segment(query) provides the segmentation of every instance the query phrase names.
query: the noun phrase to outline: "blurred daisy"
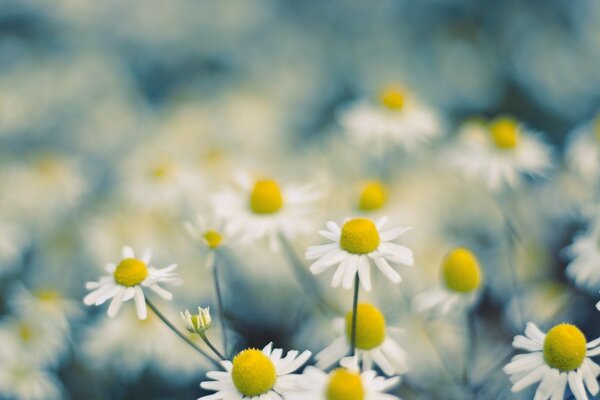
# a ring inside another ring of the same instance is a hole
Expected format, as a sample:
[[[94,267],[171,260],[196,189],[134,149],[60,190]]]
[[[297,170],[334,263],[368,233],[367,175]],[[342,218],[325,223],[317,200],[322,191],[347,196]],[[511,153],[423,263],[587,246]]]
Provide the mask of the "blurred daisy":
[[[238,238],[243,243],[249,243],[255,240],[266,238],[272,251],[279,250],[279,234],[288,239],[294,239],[298,234],[307,233],[312,229],[307,219],[312,210],[310,204],[320,197],[318,192],[311,186],[281,185],[273,179],[260,179],[253,181],[248,175],[240,175],[237,180],[242,192],[227,191],[217,195],[213,199],[216,212],[219,217],[223,218],[226,224],[226,235]]]
[[[214,265],[214,252],[222,246],[227,244],[227,240],[225,240],[224,229],[223,223],[216,218],[208,220],[202,215],[198,214],[194,220],[184,222],[184,228],[190,237],[208,251],[207,254],[206,266],[210,268]]]
[[[566,273],[579,287],[586,287],[597,288],[600,284],[600,222],[596,221],[593,225],[585,234],[577,236],[572,244],[566,248],[567,254],[571,256],[572,260],[567,267]],[[600,302],[598,306],[600,310]]]
[[[272,349],[272,342],[261,351],[256,349],[246,349],[237,354],[232,361],[222,361],[221,363],[225,371],[212,371],[207,373],[207,377],[215,380],[202,382],[200,386],[205,389],[216,391],[216,393],[204,396],[199,399],[214,400],[241,400],[246,399],[277,400],[291,391],[298,389],[301,381],[301,375],[291,374],[302,366],[311,356],[311,351],[305,351],[299,355],[297,351],[289,351],[286,356],[282,358],[282,349]]]
[[[398,328],[387,328],[385,319],[381,311],[371,304],[359,304],[357,308],[356,343],[356,357],[361,361],[364,370],[371,370],[375,363],[387,376],[402,374],[407,371],[406,356],[404,351],[391,336],[402,332]],[[334,329],[341,335],[327,347],[316,355],[317,367],[327,369],[349,354],[351,348],[350,343],[352,331],[352,310],[345,316],[347,317],[334,320]]]
[[[470,178],[476,178],[480,180],[493,191],[498,191],[506,187],[514,189],[521,183],[522,175],[541,176],[551,165],[550,153],[549,148],[512,117],[498,117],[487,124],[479,120],[472,120],[465,123],[460,129],[457,144],[451,152],[451,162],[465,175]]]
[[[3,358],[0,356],[0,384],[0,392],[3,398],[25,400],[59,400],[65,398],[59,381],[55,376],[30,360],[18,357]]]
[[[86,305],[100,305],[112,298],[108,311],[109,317],[114,317],[118,312],[123,302],[128,300],[135,299],[137,314],[140,319],[145,319],[147,315],[145,297],[142,287],[147,287],[160,296],[168,300],[172,299],[172,294],[158,285],[158,283],[181,283],[181,281],[173,271],[178,267],[175,263],[161,269],[156,269],[150,265],[151,253],[148,249],[140,259],[136,258],[134,252],[131,247],[125,246],[122,251],[122,259],[118,265],[111,263],[107,265],[106,270],[109,275],[102,276],[99,281],[86,283],[86,288],[92,291],[83,300]]]
[[[373,147],[382,146],[386,143],[395,143],[407,150],[428,142],[440,135],[441,131],[441,121],[436,112],[424,104],[411,93],[399,87],[390,86],[382,90],[379,94],[377,101],[360,100],[342,108],[338,114],[338,120],[343,129],[349,136],[353,140],[359,144]]]
[[[361,212],[373,212],[382,209],[387,204],[388,196],[388,190],[384,183],[378,180],[365,182],[360,191],[357,207]]]
[[[19,260],[30,241],[29,236],[22,227],[7,220],[4,217],[0,216],[0,276],[13,272],[19,265]]]
[[[530,322],[526,326],[525,335],[516,335],[513,341],[513,347],[529,351],[529,354],[516,355],[503,369],[513,382],[512,391],[517,392],[533,384],[540,382],[535,395],[535,400],[556,399],[563,399],[565,389],[567,382],[576,400],[587,400],[586,388],[594,397],[598,392],[599,388],[596,378],[600,373],[600,367],[589,358],[600,354],[600,339],[587,343],[584,335],[576,326],[564,323],[556,325],[545,334],[534,324]]]
[[[339,363],[343,366],[329,373],[327,373],[317,368],[309,366],[305,370],[303,374],[303,391],[289,393],[285,398],[291,400],[390,400],[399,399],[396,396],[383,393],[396,386],[401,381],[399,377],[386,378],[377,376],[375,371],[371,370],[366,370],[361,373],[358,367],[358,359],[349,357],[344,359]]]
[[[439,307],[443,315],[456,308],[460,309],[474,302],[477,294],[482,282],[482,272],[478,260],[472,252],[462,247],[458,247],[450,251],[444,259],[441,265],[441,272],[443,285],[420,294],[414,298],[414,307],[419,312],[427,311]]]
[[[341,228],[332,220],[326,224],[328,230],[320,230],[319,234],[334,243],[309,247],[305,255],[308,260],[317,260],[310,267],[312,274],[320,274],[334,265],[339,264],[333,276],[332,287],[342,286],[347,289],[351,289],[356,272],[358,272],[362,287],[367,291],[371,290],[370,268],[372,260],[382,273],[393,283],[401,282],[401,276],[387,263],[390,262],[412,266],[414,262],[412,251],[406,247],[391,242],[411,228],[405,227],[394,228],[387,230],[382,230],[388,221],[388,217],[383,217],[375,224],[372,220],[365,218],[355,218],[346,220]]]
[[[571,169],[587,179],[597,179],[600,175],[600,112],[593,120],[578,128],[571,134],[565,156],[567,164]]]

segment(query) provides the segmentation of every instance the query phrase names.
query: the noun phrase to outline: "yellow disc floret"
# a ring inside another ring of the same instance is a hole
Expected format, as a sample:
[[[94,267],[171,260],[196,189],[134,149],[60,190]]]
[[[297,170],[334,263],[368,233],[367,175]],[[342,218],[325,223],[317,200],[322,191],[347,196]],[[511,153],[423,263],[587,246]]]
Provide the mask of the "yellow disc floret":
[[[325,393],[327,400],[363,400],[365,397],[365,393],[360,375],[343,368],[340,368],[333,371],[330,376]]]
[[[18,324],[18,334],[22,342],[28,342],[32,339],[34,335],[34,331],[32,327],[28,324],[24,322],[22,322]]]
[[[563,323],[553,327],[547,334],[544,341],[543,352],[544,358],[546,362],[550,367],[555,368],[561,371],[569,371],[577,369],[583,363],[586,353],[586,339],[583,333],[575,326],[570,324]]]
[[[207,246],[211,249],[216,249],[220,245],[222,241],[222,237],[217,231],[213,230],[206,230],[208,231],[204,232],[203,237],[206,242]]]
[[[454,249],[448,253],[442,263],[442,270],[443,280],[447,288],[453,291],[463,293],[468,293],[478,288],[481,282],[481,270],[477,259],[472,252],[464,248],[460,247]]]
[[[258,180],[255,184],[250,196],[250,209],[257,214],[269,214],[274,213],[281,209],[283,205],[283,197],[279,186],[274,180]]]
[[[238,391],[245,396],[249,397],[261,395],[267,392],[272,388],[276,381],[276,370],[272,360],[259,350],[255,349],[248,349],[239,353],[233,360],[233,366],[231,374],[233,382]]]
[[[364,218],[354,218],[345,222],[342,228],[340,240],[340,247],[350,253],[355,254],[365,254],[373,252],[378,248],[380,241],[379,233],[376,226],[371,220]]]
[[[497,148],[502,149],[514,149],[517,145],[519,137],[519,127],[518,123],[515,119],[508,117],[499,117],[489,123],[489,128],[493,141]]]
[[[379,309],[370,304],[358,304],[357,308],[356,329],[356,348],[363,350],[370,350],[381,345],[385,338],[385,318]],[[353,313],[349,312],[346,316],[346,334],[349,342],[351,341],[352,333],[352,323]]]
[[[405,94],[400,90],[396,88],[391,87],[385,89],[380,93],[379,98],[382,105],[391,110],[398,111],[402,110],[405,104]]]
[[[385,186],[381,182],[377,181],[372,181],[366,183],[362,189],[360,196],[359,203],[359,209],[362,211],[371,211],[378,210],[384,207],[387,201],[387,191]]]
[[[120,285],[130,287],[138,285],[148,276],[148,270],[146,264],[141,260],[133,258],[126,258],[119,263],[114,272],[114,278],[116,283]]]

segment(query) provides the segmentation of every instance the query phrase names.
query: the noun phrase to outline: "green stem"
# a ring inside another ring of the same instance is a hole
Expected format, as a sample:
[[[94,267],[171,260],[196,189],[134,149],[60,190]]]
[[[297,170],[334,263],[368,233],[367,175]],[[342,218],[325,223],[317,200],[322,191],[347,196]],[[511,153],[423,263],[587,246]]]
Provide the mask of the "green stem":
[[[358,295],[359,293],[360,279],[357,271],[355,276],[354,283],[353,305],[352,310],[352,319],[351,342],[351,353],[350,351],[351,356],[356,355],[356,351],[357,317]]]
[[[226,359],[218,349],[210,342],[205,333],[201,333],[203,334],[199,334],[202,339],[213,352],[222,360],[226,360]]]
[[[221,367],[216,360],[211,357],[202,349],[182,332],[173,325],[158,309],[147,297],[146,299],[146,303],[151,310],[177,335],[189,345],[195,349],[199,353],[205,357],[209,360],[216,366],[221,369]]]
[[[217,259],[217,255],[216,251],[214,255],[213,268],[213,275],[215,290],[217,301],[217,311],[219,316],[222,333],[223,347],[225,353],[228,353],[227,333],[226,332],[225,317],[221,287],[218,268],[220,264]]]

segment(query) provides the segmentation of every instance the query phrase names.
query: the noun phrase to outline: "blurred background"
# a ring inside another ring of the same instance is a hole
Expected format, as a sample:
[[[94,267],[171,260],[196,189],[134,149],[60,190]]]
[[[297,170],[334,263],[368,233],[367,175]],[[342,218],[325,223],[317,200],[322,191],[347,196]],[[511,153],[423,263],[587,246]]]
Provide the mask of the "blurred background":
[[[600,333],[596,290],[577,289],[563,272],[570,259],[564,249],[591,224],[590,214],[580,211],[597,202],[596,182],[582,180],[562,161],[572,132],[593,119],[600,106],[600,2],[592,0],[501,1],[451,0],[391,1],[189,0],[154,1],[0,0],[0,339],[0,397],[10,399],[195,399],[203,393],[198,386],[209,366],[151,316],[147,322],[138,322],[129,303],[114,320],[106,317],[106,307],[84,307],[85,281],[98,279],[106,263],[119,260],[121,246],[153,247],[157,267],[177,262],[185,285],[174,289],[175,301],[159,305],[179,324],[179,310],[214,304],[211,277],[202,266],[207,253],[186,236],[181,223],[209,210],[209,196],[231,184],[235,171],[254,168],[281,179],[320,184],[328,195],[315,218],[315,233],[293,243],[300,256],[308,245],[320,243],[316,231],[329,219],[340,219],[352,213],[357,184],[375,173],[345,139],[336,120],[336,109],[389,83],[405,84],[443,117],[449,140],[465,117],[513,114],[553,146],[554,169],[547,181],[534,183],[514,197],[514,215],[522,239],[516,252],[526,316],[546,327],[564,320],[578,323],[590,340]],[[481,375],[477,398],[514,398],[501,367],[511,354],[510,343],[517,331],[505,276],[498,260],[504,253],[502,223],[477,187],[469,187],[441,167],[435,149],[409,163],[401,153],[392,153],[390,213],[415,229],[410,240],[418,266],[402,287],[373,294],[371,300],[388,313],[389,323],[407,329],[405,347],[411,350],[411,370],[397,394],[407,399],[463,399],[463,387],[442,373],[434,351],[402,299],[429,287],[444,252],[452,245],[463,242],[477,251],[490,279],[478,312],[481,336],[472,352]],[[278,347],[320,350],[333,338],[328,317],[318,314],[295,281],[284,257],[259,244],[231,251],[224,271],[226,311],[237,348],[275,343]],[[452,319],[427,321],[451,361],[454,343],[461,343],[460,327]],[[350,295],[341,289],[330,295],[347,309]],[[318,280],[327,291],[328,278]]]

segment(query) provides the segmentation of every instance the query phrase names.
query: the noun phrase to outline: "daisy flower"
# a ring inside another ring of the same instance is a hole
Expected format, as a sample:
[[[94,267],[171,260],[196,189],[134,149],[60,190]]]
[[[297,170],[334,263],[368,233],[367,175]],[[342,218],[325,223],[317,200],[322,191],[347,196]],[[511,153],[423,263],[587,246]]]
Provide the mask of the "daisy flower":
[[[566,248],[567,254],[571,256],[572,260],[567,267],[566,273],[578,286],[583,287],[585,286],[594,288],[600,286],[600,269],[598,265],[600,262],[600,222],[596,221],[593,225],[586,233],[575,238],[574,242],[570,246]],[[600,310],[600,302],[596,305]]]
[[[386,185],[382,182],[378,180],[372,180],[364,183],[360,191],[357,207],[361,212],[373,212],[382,209],[387,204],[388,196],[388,191]]]
[[[362,287],[367,291],[371,291],[370,266],[372,261],[387,278],[394,283],[399,283],[402,277],[387,263],[390,262],[412,266],[414,262],[412,251],[406,247],[391,242],[411,228],[405,227],[394,228],[387,230],[382,230],[388,221],[388,217],[383,217],[375,224],[372,220],[365,218],[355,218],[346,220],[341,229],[333,220],[326,224],[328,230],[320,230],[319,234],[334,243],[309,247],[305,254],[307,260],[317,260],[310,267],[310,271],[314,274],[320,274],[334,265],[339,264],[332,278],[332,287],[337,287],[341,285],[346,289],[351,289],[355,275],[358,272]]]
[[[207,377],[215,380],[202,382],[200,387],[217,392],[210,395],[204,396],[199,399],[212,400],[241,400],[246,399],[279,400],[289,392],[298,389],[302,376],[292,373],[302,366],[311,356],[311,351],[305,351],[299,355],[297,351],[289,351],[286,356],[282,358],[282,349],[272,349],[272,342],[261,350],[253,349],[246,349],[237,354],[232,361],[222,361],[221,363],[225,371],[212,371],[207,373]]]
[[[564,323],[556,325],[545,334],[533,323],[529,321],[525,330],[525,335],[516,335],[513,341],[513,347],[526,350],[531,353],[516,355],[503,369],[513,382],[512,391],[517,392],[533,384],[540,382],[535,395],[535,400],[543,400],[548,399],[557,400],[562,399],[567,383],[576,400],[587,400],[586,388],[594,397],[598,392],[599,388],[596,378],[600,373],[600,367],[589,358],[600,354],[600,338],[587,343],[584,335],[576,326]]]
[[[272,251],[277,251],[279,247],[279,234],[289,239],[293,239],[299,234],[308,233],[312,227],[306,219],[312,210],[310,204],[319,198],[319,194],[310,186],[281,185],[275,180],[264,178],[253,180],[248,176],[240,175],[237,180],[242,192],[225,191],[213,198],[216,214],[226,222],[226,235],[238,237],[241,243],[249,243],[255,240],[266,238]]]
[[[3,366],[0,369],[0,392],[3,398],[25,400],[58,400],[66,398],[62,386],[56,376],[44,369],[39,365],[26,358],[18,357],[13,357],[3,358],[0,354],[0,364]]]
[[[466,248],[459,247],[450,251],[445,257],[441,265],[441,272],[443,284],[440,287],[429,290],[416,296],[414,300],[414,307],[419,312],[427,311],[439,307],[444,315],[454,308],[462,308],[474,302],[479,289],[482,283],[482,272],[478,261],[474,254]]]
[[[399,399],[396,396],[384,393],[398,384],[401,378],[397,377],[387,378],[377,376],[375,371],[371,370],[366,370],[361,373],[358,367],[358,359],[349,357],[342,360],[340,363],[343,366],[331,372],[327,373],[317,368],[309,366],[305,370],[303,376],[304,389],[298,392],[293,392],[287,395],[285,399],[294,400],[390,400]]]
[[[187,221],[183,223],[184,228],[190,237],[208,251],[205,265],[210,269],[214,265],[215,251],[222,246],[226,245],[228,241],[225,239],[223,222],[215,218],[208,220],[198,213],[194,221]]]
[[[597,179],[600,175],[600,113],[591,121],[576,129],[571,135],[565,156],[567,164],[570,168],[584,177],[590,179]]]
[[[451,162],[465,175],[470,178],[477,178],[493,191],[499,191],[506,187],[514,189],[520,185],[523,175],[540,176],[551,166],[550,153],[548,146],[534,136],[521,124],[513,118],[504,116],[496,118],[487,124],[479,120],[468,121],[461,127],[457,144],[451,153]]]
[[[357,311],[356,338],[356,354],[358,361],[362,361],[363,369],[368,370],[372,369],[374,363],[388,376],[405,373],[407,369],[406,362],[406,355],[404,351],[391,336],[402,332],[398,328],[387,328],[385,319],[381,311],[371,304],[358,304]],[[341,335],[327,347],[316,355],[317,367],[326,369],[335,364],[349,353],[352,330],[352,310],[342,319],[334,319],[334,329]]]
[[[441,129],[441,122],[436,112],[422,102],[406,90],[395,86],[389,86],[380,92],[376,101],[368,100],[359,100],[341,109],[337,116],[342,128],[352,140],[361,145],[381,146],[386,143],[395,143],[408,150],[430,141],[440,135]]]
[[[172,299],[172,294],[158,285],[160,283],[181,283],[181,281],[173,271],[178,267],[175,263],[161,269],[156,269],[150,265],[151,251],[147,250],[140,259],[136,258],[132,247],[125,246],[122,251],[122,259],[118,265],[113,263],[108,264],[106,268],[108,275],[101,277],[99,281],[87,282],[85,287],[92,291],[83,300],[86,305],[100,305],[112,298],[108,311],[108,316],[113,317],[117,314],[123,302],[128,300],[135,299],[136,308],[139,319],[147,319],[147,309],[143,287],[147,287],[162,297],[168,300]]]

